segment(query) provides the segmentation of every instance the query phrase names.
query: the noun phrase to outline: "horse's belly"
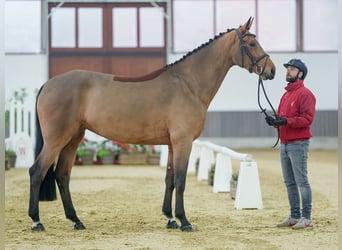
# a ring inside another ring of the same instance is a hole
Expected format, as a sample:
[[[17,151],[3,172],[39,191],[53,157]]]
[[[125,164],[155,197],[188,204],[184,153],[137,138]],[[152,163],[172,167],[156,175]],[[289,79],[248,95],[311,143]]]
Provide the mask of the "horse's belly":
[[[124,114],[113,116],[111,115],[101,116],[96,119],[88,121],[87,128],[92,131],[108,139],[122,142],[126,143],[145,144],[168,144],[169,142],[168,130],[166,124],[163,120],[156,120],[149,117],[142,119]]]

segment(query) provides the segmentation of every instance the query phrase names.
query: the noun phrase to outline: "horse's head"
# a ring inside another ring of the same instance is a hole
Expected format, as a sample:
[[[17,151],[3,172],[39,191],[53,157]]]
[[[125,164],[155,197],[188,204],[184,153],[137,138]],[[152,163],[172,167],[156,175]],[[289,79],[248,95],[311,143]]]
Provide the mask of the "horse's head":
[[[276,69],[274,64],[267,53],[263,49],[258,42],[255,35],[250,33],[249,30],[254,20],[251,16],[248,21],[243,25],[236,29],[236,46],[234,46],[236,52],[235,52],[233,57],[234,63],[246,69],[251,73],[253,72],[261,76],[265,80],[274,78]]]

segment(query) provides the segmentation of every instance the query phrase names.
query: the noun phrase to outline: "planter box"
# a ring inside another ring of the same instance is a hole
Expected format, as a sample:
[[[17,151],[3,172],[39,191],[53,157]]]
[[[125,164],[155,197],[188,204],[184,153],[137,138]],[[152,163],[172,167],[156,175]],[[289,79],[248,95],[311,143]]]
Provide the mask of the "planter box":
[[[160,156],[158,155],[148,155],[147,160],[147,164],[150,165],[158,165],[159,167],[160,163]]]
[[[7,157],[5,157],[5,170],[9,170],[11,168],[9,164],[9,159],[8,161]]]
[[[16,160],[16,156],[8,156],[4,158],[7,158],[9,168],[15,168]]]
[[[232,199],[235,199],[237,187],[237,183],[239,183],[235,180],[231,180],[230,183],[230,195]]]
[[[105,155],[107,156],[102,156],[101,159],[101,163],[104,165],[113,165],[114,163],[114,155]]]
[[[122,165],[146,165],[147,163],[147,159],[148,155],[145,153],[121,153],[119,157],[119,163]]]
[[[93,157],[95,156],[91,155],[85,155],[78,157],[81,159],[82,165],[93,165]]]
[[[208,185],[213,186],[214,182],[215,166],[216,165],[212,165],[212,166],[208,171]]]

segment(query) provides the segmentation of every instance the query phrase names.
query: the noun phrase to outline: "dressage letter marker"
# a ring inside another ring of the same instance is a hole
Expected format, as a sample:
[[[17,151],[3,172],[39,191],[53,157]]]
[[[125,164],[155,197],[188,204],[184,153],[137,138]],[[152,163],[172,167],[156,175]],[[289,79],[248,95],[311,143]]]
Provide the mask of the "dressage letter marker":
[[[214,155],[214,151],[211,149],[207,147],[202,147],[201,152],[199,165],[197,178],[199,181],[204,180],[208,180],[208,171],[211,167],[211,165],[215,163]]]
[[[230,156],[221,153],[217,153],[216,160],[215,173],[214,177],[213,192],[217,193],[218,192],[230,192],[230,187],[229,183],[232,175],[232,164]]]
[[[262,199],[259,180],[258,170],[256,162],[241,162],[240,167],[236,194],[234,207],[237,209],[263,209]]]

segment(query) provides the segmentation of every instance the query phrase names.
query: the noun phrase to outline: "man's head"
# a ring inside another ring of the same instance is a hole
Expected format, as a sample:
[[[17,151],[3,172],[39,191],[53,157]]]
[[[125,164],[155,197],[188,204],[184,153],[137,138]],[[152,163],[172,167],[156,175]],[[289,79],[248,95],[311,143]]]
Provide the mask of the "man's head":
[[[296,81],[299,79],[305,79],[306,76],[308,71],[306,65],[299,59],[291,59],[289,62],[284,64],[284,67],[287,67],[286,80],[291,83]]]

